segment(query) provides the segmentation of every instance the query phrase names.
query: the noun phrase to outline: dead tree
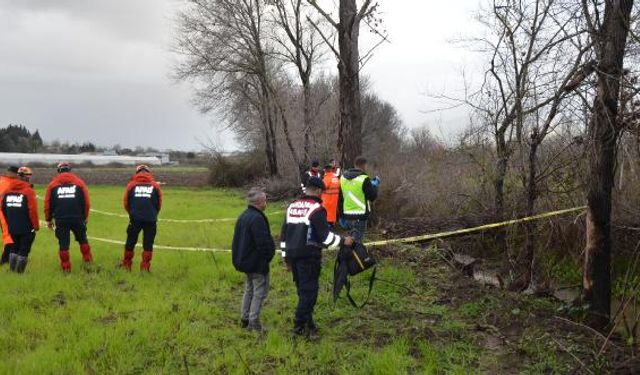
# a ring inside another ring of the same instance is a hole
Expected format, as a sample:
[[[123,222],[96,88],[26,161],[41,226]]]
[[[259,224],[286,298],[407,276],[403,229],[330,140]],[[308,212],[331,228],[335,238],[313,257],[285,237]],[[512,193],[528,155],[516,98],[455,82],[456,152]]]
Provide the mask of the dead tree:
[[[584,15],[592,40],[597,62],[595,71],[596,77],[596,90],[591,117],[588,127],[589,150],[588,154],[589,172],[589,181],[587,194],[586,243],[584,262],[583,288],[585,301],[589,304],[589,322],[594,328],[603,329],[608,325],[611,311],[611,219],[612,197],[616,164],[617,144],[623,125],[617,121],[619,117],[619,103],[624,61],[628,38],[633,0],[609,0],[596,4],[586,0],[582,0]],[[601,17],[602,7],[605,15]]]

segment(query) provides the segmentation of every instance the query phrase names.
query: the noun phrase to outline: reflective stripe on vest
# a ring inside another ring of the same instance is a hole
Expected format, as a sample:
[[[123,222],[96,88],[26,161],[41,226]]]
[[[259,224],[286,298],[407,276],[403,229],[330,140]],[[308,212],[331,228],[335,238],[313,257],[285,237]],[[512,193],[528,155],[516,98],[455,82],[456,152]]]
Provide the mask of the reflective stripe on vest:
[[[367,203],[364,191],[363,190],[364,181],[369,177],[363,174],[351,180],[341,176],[341,189],[343,196],[343,213],[349,215],[362,215],[366,214],[367,208]]]

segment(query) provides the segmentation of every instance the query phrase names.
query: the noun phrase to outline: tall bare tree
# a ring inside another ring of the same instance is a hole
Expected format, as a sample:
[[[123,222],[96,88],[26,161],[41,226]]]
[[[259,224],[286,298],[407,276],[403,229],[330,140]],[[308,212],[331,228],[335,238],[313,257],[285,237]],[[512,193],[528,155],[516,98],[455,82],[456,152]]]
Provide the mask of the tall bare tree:
[[[339,20],[337,21],[314,0],[307,0],[324,18],[328,22],[338,35],[338,49],[333,44],[325,34],[318,30],[323,38],[331,48],[338,61],[340,102],[340,124],[338,138],[338,145],[342,165],[352,165],[356,157],[362,153],[362,143],[363,117],[361,105],[360,73],[361,63],[359,44],[360,31],[361,23],[374,16],[378,4],[369,0],[365,0],[359,8],[355,0],[339,0]],[[383,33],[379,33],[383,40],[387,40]],[[378,32],[373,26],[373,31]],[[363,56],[368,57],[368,53]]]
[[[587,224],[583,282],[584,296],[590,307],[590,324],[597,328],[604,328],[608,325],[611,312],[611,225],[612,191],[615,176],[617,145],[623,124],[619,120],[619,105],[624,61],[634,0],[607,0],[597,3],[586,0],[582,0],[584,15],[593,43],[597,64],[595,68],[596,80],[596,94],[593,102],[592,113],[588,128],[589,146],[589,181],[587,195]]]
[[[278,54],[284,61],[293,65],[296,69],[302,88],[303,124],[302,128],[303,136],[303,164],[308,164],[310,160],[312,130],[316,107],[312,102],[312,76],[316,64],[322,56],[324,49],[324,42],[318,35],[316,27],[312,25],[306,2],[302,0],[273,0],[273,5],[275,9],[275,22],[283,35],[276,35],[275,39],[281,50]]]
[[[231,116],[239,112],[229,110],[234,108],[233,101],[240,100],[250,104],[250,108],[260,119],[268,168],[271,175],[278,175],[278,147],[277,136],[278,124],[282,123],[285,138],[294,158],[296,153],[290,138],[286,118],[282,113],[284,109],[276,95],[274,81],[274,70],[271,47],[267,43],[265,20],[266,14],[264,0],[189,0],[185,10],[179,15],[180,27],[177,48],[183,59],[176,68],[176,74],[179,79],[190,80],[196,83],[198,103],[203,111],[222,109],[230,123],[242,126],[246,125],[244,116]]]

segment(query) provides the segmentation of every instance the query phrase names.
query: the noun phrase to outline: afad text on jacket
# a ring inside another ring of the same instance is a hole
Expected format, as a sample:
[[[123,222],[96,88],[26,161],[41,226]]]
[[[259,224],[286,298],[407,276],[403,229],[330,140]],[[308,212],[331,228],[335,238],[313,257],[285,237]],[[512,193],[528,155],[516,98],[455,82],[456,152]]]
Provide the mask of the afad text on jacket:
[[[162,206],[162,194],[160,186],[154,179],[150,173],[142,172],[134,175],[127,186],[124,197],[124,208],[128,213],[131,220],[138,222],[157,222],[158,215]]]
[[[52,180],[48,186],[45,197],[45,205],[44,209],[46,222],[53,219],[60,220],[88,220],[90,209],[90,201],[88,188],[82,179],[70,172],[66,172],[58,175]]]
[[[2,198],[2,208],[1,212],[3,217],[3,221],[7,223],[9,233],[13,235],[21,235],[30,233],[30,232],[39,230],[39,224],[37,200],[35,193],[30,183],[16,179],[11,181]]]

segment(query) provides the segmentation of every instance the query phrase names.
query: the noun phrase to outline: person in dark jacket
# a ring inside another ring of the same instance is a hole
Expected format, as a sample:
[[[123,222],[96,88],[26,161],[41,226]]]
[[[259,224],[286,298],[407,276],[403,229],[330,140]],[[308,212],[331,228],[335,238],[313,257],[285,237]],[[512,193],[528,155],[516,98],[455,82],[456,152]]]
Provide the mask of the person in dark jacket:
[[[327,220],[327,214],[320,197],[325,187],[323,181],[318,177],[310,177],[307,184],[306,195],[295,201],[288,207],[280,238],[282,254],[288,267],[293,272],[293,279],[297,289],[298,303],[295,314],[293,335],[312,337],[317,334],[317,327],[313,319],[313,311],[317,300],[319,288],[319,279],[321,268],[321,248],[336,248],[343,244],[350,247],[354,240],[350,237],[342,238],[330,230],[330,226]]]
[[[380,183],[379,176],[371,180],[366,172],[367,168],[367,160],[363,157],[358,157],[355,161],[355,167],[344,172],[340,180],[339,211],[340,225],[351,233],[356,242],[363,242],[367,227],[367,223],[371,210],[371,202],[376,200]]]
[[[307,184],[311,177],[319,177],[321,180],[323,177],[322,171],[320,168],[320,162],[317,160],[312,160],[311,167],[305,170],[304,171],[301,176],[301,187],[303,194],[305,193]]]
[[[63,272],[71,272],[71,264],[69,251],[71,240],[71,233],[74,233],[75,240],[79,243],[84,262],[89,264],[93,260],[91,249],[87,236],[87,225],[90,209],[89,191],[83,180],[71,172],[72,168],[68,162],[60,162],[57,167],[58,175],[51,181],[46,190],[44,208],[47,227],[51,229],[55,228],[55,234],[59,244],[59,257]]]
[[[267,195],[259,189],[251,189],[247,195],[248,208],[242,213],[236,222],[232,246],[232,259],[235,269],[246,274],[244,294],[241,307],[241,323],[243,328],[262,332],[263,328],[260,319],[261,308],[268,294],[270,263],[275,254],[275,246],[267,217],[263,213],[267,206]]]
[[[33,243],[35,239],[35,232],[39,230],[39,223],[37,201],[35,193],[31,185],[30,180],[32,173],[30,169],[26,167],[20,167],[18,174],[19,179],[12,180],[2,196],[1,213],[3,219],[7,224],[7,229],[12,238],[13,242],[9,247],[10,251],[9,260],[10,271],[19,273],[23,273],[27,265],[28,257]]]
[[[124,198],[124,207],[129,215],[130,221],[127,230],[127,239],[125,245],[124,256],[120,266],[131,271],[134,249],[137,243],[140,232],[143,231],[143,250],[142,259],[140,266],[140,271],[149,271],[153,253],[153,247],[157,230],[157,219],[162,206],[162,192],[160,186],[154,179],[149,167],[145,165],[141,165],[136,168],[136,173],[131,179],[125,191]]]

